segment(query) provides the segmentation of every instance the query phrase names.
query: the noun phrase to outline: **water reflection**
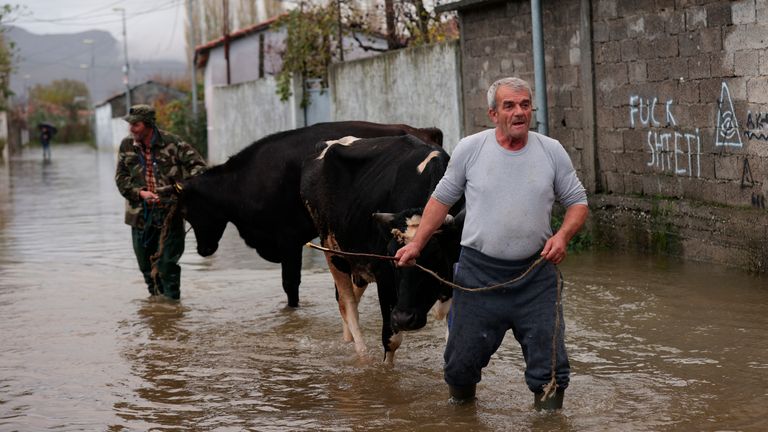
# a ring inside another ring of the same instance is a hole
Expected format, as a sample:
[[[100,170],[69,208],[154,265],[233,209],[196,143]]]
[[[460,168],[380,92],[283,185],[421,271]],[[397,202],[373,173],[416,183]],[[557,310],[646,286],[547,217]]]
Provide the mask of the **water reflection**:
[[[141,384],[132,389],[136,396],[134,401],[121,401],[114,404],[116,414],[128,422],[138,421],[158,427],[169,424],[181,424],[180,420],[189,416],[195,410],[187,405],[198,400],[198,395],[193,392],[184,374],[186,367],[185,347],[188,340],[188,331],[182,324],[186,308],[179,303],[170,302],[159,298],[150,298],[138,302],[137,319],[133,322],[123,322],[122,326],[131,333],[132,344],[123,351],[124,358],[129,361],[133,375],[141,380]]]
[[[166,430],[495,431],[631,431],[768,430],[768,396],[762,384],[768,380],[767,279],[710,265],[613,253],[572,255],[562,267],[566,282],[565,296],[566,334],[573,373],[563,412],[548,414],[533,412],[531,395],[524,383],[522,355],[516,342],[508,337],[485,370],[475,406],[450,406],[441,371],[446,324],[430,321],[424,330],[406,336],[393,368],[380,364],[380,321],[375,289],[369,289],[361,305],[361,322],[373,362],[361,362],[350,344],[341,341],[341,327],[331,278],[324,269],[322,254],[305,250],[301,309],[286,310],[278,266],[259,259],[230,226],[218,252],[211,259],[195,256],[194,236],[190,235],[182,261],[182,302],[172,303],[148,298],[131,252],[129,228],[123,224],[123,201],[113,184],[114,156],[84,147],[60,147],[53,162],[43,166],[37,152],[0,164],[0,329],[4,341],[0,357],[0,430]]]

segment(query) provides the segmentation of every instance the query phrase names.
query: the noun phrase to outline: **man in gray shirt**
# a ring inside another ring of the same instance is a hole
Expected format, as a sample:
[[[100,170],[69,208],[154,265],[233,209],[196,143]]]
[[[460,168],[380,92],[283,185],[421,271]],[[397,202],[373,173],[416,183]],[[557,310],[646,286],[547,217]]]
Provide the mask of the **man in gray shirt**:
[[[526,383],[535,396],[536,409],[557,409],[562,407],[564,391],[568,385],[570,370],[564,343],[562,308],[557,301],[557,265],[565,258],[567,244],[583,225],[588,214],[586,193],[565,150],[558,141],[528,130],[532,114],[532,93],[528,83],[518,78],[505,78],[495,82],[488,90],[489,116],[497,127],[463,138],[454,151],[446,172],[426,206],[417,232],[413,239],[396,253],[399,266],[412,265],[433,233],[439,228],[452,205],[464,195],[466,199],[466,217],[461,240],[462,250],[453,281],[460,286],[478,288],[511,280],[531,269],[521,280],[499,289],[474,292],[454,289],[448,342],[446,346],[444,375],[453,402],[474,401],[476,384],[481,380],[481,372],[500,345],[507,330],[511,329],[522,349],[526,364]],[[556,199],[567,209],[562,226],[554,235],[550,225],[552,205]],[[553,373],[557,386],[553,397],[543,399],[545,386],[551,381]],[[553,334],[557,330],[555,361],[553,369]],[[545,259],[538,265],[533,265],[539,257]]]

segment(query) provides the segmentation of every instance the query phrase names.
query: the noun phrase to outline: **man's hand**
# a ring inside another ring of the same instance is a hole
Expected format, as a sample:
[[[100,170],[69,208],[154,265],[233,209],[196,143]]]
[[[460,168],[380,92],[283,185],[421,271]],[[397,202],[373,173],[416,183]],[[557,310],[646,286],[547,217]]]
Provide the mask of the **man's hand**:
[[[566,252],[567,244],[571,239],[581,228],[584,224],[588,215],[588,207],[584,204],[575,204],[567,208],[562,225],[558,231],[552,237],[548,239],[540,255],[555,264],[559,264],[566,256]]]
[[[152,192],[145,190],[141,190],[139,194],[142,199],[148,203],[153,204],[159,203],[160,199],[158,195]]]
[[[567,241],[558,233],[548,239],[540,255],[549,261],[550,261],[556,265],[563,261],[566,256]]]
[[[421,248],[414,242],[412,242],[407,244],[401,248],[396,252],[395,256],[398,260],[396,264],[400,267],[407,266],[412,266],[416,264],[416,259],[420,256],[420,252]]]

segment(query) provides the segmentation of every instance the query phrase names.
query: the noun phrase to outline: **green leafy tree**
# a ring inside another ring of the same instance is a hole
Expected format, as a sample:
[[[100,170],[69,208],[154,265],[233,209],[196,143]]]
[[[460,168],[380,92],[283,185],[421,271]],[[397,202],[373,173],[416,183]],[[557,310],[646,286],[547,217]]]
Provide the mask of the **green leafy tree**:
[[[204,158],[207,158],[207,127],[206,114],[205,110],[198,110],[198,118],[194,119],[191,107],[191,93],[186,101],[177,100],[166,103],[156,103],[155,106],[157,114],[157,119],[159,127],[177,135],[196,148]]]
[[[327,69],[333,58],[334,54],[332,43],[334,36],[339,35],[338,3],[332,2],[327,6],[314,5],[310,3],[302,2],[299,8],[291,11],[281,17],[276,23],[276,27],[284,26],[287,33],[285,50],[282,55],[282,68],[277,77],[277,92],[283,101],[287,100],[292,94],[292,79],[294,75],[300,76],[303,81],[307,79],[320,79],[325,87],[327,80]],[[306,91],[301,105],[306,106],[308,102]]]
[[[29,126],[34,127],[40,123],[49,123],[58,128],[57,140],[62,142],[85,141],[90,139],[88,102],[90,98],[87,86],[80,81],[65,79],[55,81],[46,85],[36,85],[30,91],[29,97],[30,107]]]
[[[13,15],[20,7],[6,4],[5,4],[0,7],[0,110],[5,110],[8,108],[7,103],[8,97],[12,95],[10,88],[10,77],[15,65],[15,45],[5,35],[6,25]]]
[[[198,109],[198,114],[196,119],[192,111],[192,103],[191,84],[188,77],[181,77],[170,75],[156,74],[149,78],[155,82],[159,83],[183,92],[187,95],[186,100],[167,100],[162,97],[155,100],[153,104],[156,110],[158,124],[161,129],[174,133],[192,145],[200,152],[202,156],[207,158],[207,123],[205,109]],[[197,93],[204,97],[203,85],[198,84]],[[198,100],[198,108],[202,107],[202,102]]]
[[[343,61],[344,54],[340,42],[346,35],[351,36],[363,50],[374,51],[383,51],[444,41],[459,37],[454,14],[437,14],[427,9],[422,0],[386,0],[384,11],[386,26],[387,49],[372,46],[359,38],[360,33],[379,37],[379,14],[359,10],[354,6],[354,2],[347,0],[333,0],[324,5],[319,5],[314,2],[302,1],[297,8],[284,15],[276,21],[275,27],[284,27],[287,34],[285,48],[282,54],[282,69],[277,76],[278,86],[277,92],[284,102],[292,95],[292,78],[297,75],[303,80],[312,79],[320,79],[323,86],[327,86],[327,68],[332,61]],[[305,107],[308,102],[306,92],[301,104]]]

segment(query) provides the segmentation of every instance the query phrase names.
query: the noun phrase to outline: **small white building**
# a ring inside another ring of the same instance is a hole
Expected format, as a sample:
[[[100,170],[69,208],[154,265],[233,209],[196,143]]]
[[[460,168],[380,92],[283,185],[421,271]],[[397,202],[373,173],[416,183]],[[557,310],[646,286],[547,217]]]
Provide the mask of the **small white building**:
[[[119,93],[94,107],[95,132],[95,138],[97,146],[100,150],[117,151],[121,140],[129,134],[128,125],[122,118],[127,114],[126,110],[125,93]],[[186,99],[187,95],[183,92],[150,80],[130,88],[131,104],[145,104],[152,105],[160,101],[167,102]]]
[[[287,32],[285,28],[276,24],[277,17],[264,22],[241,29],[197,47],[195,51],[196,66],[203,70],[204,96],[207,121],[208,155],[211,163],[220,163],[255,140],[276,132],[306,126],[318,122],[331,121],[330,93],[319,86],[316,79],[306,83],[293,83],[294,95],[287,102],[279,101],[275,77],[281,70]],[[372,37],[361,32],[343,37],[344,59],[351,60],[374,56],[387,48],[386,39],[382,36]],[[310,105],[304,108],[299,106],[302,91],[309,92]],[[361,48],[358,40],[375,50],[368,50]]]

